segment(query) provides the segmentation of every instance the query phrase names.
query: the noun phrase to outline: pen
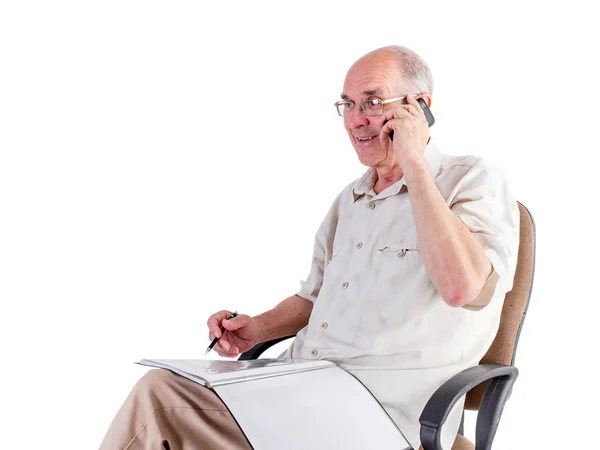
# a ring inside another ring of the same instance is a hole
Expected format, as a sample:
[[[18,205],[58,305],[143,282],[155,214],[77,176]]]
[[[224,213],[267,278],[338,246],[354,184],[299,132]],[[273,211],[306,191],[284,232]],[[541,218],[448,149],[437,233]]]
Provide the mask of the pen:
[[[205,356],[209,353],[220,338],[215,337],[211,343],[208,347],[205,353]],[[237,311],[232,313],[231,317],[225,320],[229,320],[237,316]],[[225,329],[222,325],[221,328],[221,337],[225,331]]]

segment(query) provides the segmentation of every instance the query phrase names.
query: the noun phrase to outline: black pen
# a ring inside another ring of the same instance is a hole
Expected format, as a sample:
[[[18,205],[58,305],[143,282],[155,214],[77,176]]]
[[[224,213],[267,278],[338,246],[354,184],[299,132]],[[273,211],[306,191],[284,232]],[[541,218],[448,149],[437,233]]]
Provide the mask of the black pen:
[[[209,353],[220,338],[215,337],[207,349],[205,353],[205,356]],[[233,313],[232,314],[230,318],[224,320],[229,320],[237,316],[237,311]],[[225,329],[222,325],[221,328],[221,337],[225,331]]]

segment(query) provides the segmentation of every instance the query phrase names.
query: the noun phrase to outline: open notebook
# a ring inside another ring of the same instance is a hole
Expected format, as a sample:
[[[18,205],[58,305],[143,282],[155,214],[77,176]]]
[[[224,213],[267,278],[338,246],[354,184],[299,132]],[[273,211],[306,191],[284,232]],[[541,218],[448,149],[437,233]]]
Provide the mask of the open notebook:
[[[155,359],[143,359],[137,363],[149,367],[167,369],[210,389],[221,398],[235,419],[253,449],[260,450],[282,450],[330,449],[361,450],[375,448],[410,450],[410,445],[384,409],[366,387],[352,375],[339,367],[334,362],[320,360],[262,359],[243,361]]]
[[[301,372],[335,366],[335,364],[329,361],[317,360],[313,361],[307,360],[283,359],[261,359],[241,361],[206,360],[156,359],[143,359],[137,364],[158,368],[167,369],[200,384],[210,388],[220,385]]]

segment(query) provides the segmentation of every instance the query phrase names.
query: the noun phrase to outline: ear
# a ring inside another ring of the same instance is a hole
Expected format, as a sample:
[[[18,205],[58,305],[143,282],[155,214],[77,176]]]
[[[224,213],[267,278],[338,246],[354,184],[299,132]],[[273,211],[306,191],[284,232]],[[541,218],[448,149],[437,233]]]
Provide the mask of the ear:
[[[428,107],[431,108],[432,102],[432,97],[430,93],[426,92],[425,92],[418,95],[417,98],[423,98],[426,102]]]

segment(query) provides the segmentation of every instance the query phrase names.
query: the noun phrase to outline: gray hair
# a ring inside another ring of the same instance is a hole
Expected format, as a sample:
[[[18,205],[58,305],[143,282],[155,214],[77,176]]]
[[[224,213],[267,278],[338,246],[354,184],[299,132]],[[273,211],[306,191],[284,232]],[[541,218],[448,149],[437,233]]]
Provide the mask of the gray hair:
[[[420,93],[424,92],[433,93],[433,80],[430,69],[423,59],[413,51],[403,46],[392,45],[380,48],[372,52],[373,54],[381,52],[390,53],[395,56],[401,68],[405,85],[406,93]]]

